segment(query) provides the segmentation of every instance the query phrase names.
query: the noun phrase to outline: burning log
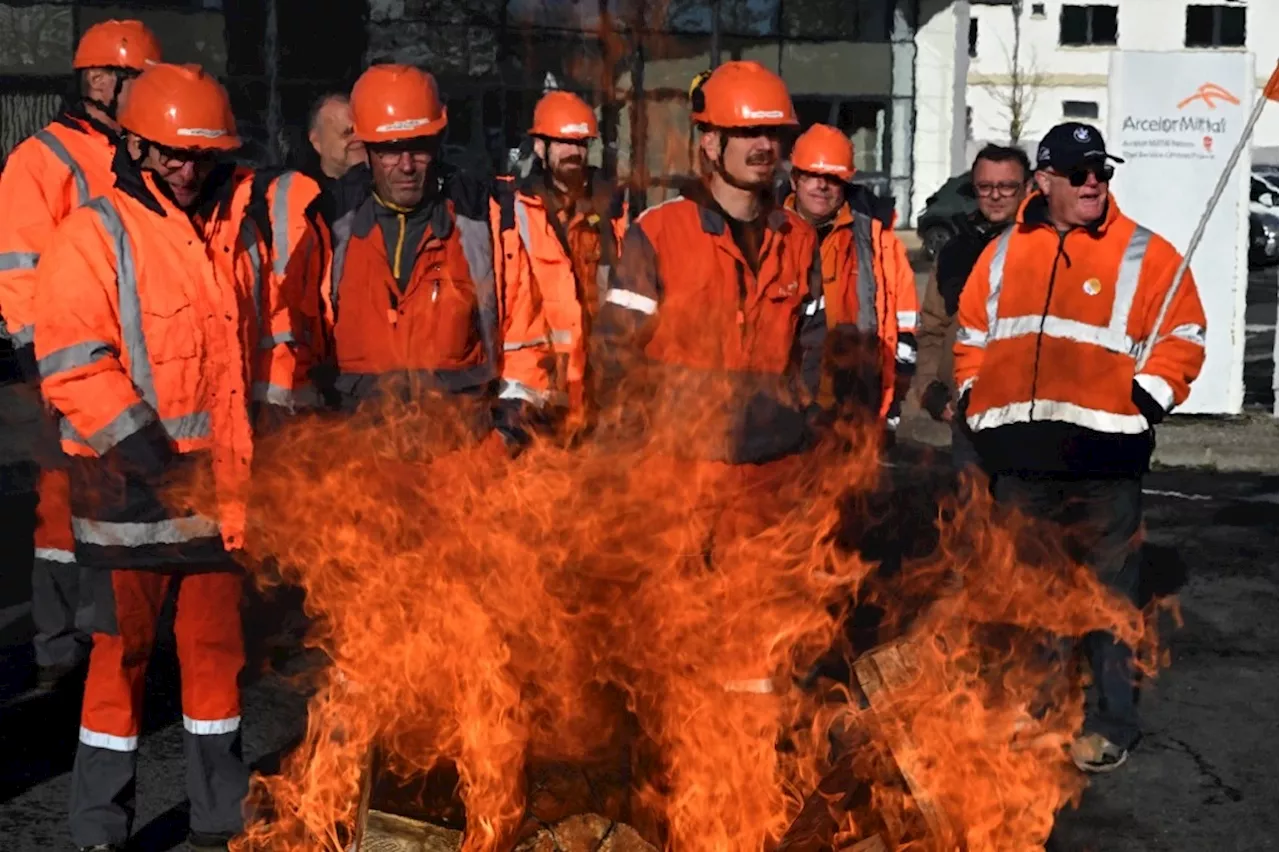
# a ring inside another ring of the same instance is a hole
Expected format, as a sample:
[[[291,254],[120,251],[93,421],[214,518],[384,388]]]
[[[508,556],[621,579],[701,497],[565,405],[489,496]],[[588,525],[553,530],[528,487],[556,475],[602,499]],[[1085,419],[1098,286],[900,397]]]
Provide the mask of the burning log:
[[[644,840],[635,830],[624,824],[593,814],[572,816],[551,827],[544,828],[532,838],[517,847],[516,852],[656,852],[655,848]]]
[[[445,828],[426,822],[371,809],[367,815],[365,830],[358,847],[359,852],[457,852],[462,848],[463,832]]]

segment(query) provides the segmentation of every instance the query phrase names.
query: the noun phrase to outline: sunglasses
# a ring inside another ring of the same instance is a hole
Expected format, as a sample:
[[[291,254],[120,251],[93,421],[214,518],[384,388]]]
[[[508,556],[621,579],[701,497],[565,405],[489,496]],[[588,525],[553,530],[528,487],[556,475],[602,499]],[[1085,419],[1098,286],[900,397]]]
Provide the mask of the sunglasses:
[[[1072,187],[1081,187],[1085,185],[1088,179],[1089,175],[1093,175],[1099,183],[1108,183],[1114,175],[1114,167],[1105,163],[1091,163],[1073,167],[1064,171],[1054,170],[1054,173],[1066,178]]]
[[[173,148],[152,143],[151,147],[157,154],[161,165],[168,169],[175,170],[180,169],[188,163],[193,163],[199,165],[213,163],[218,159],[219,155],[217,151],[202,149],[187,149]]]

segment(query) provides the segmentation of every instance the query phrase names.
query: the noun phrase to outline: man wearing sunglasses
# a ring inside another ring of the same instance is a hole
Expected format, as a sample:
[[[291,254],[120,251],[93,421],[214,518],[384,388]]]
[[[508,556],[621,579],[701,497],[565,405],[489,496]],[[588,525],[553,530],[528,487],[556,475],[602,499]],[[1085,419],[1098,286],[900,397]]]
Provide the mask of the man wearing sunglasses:
[[[65,108],[49,125],[17,146],[9,156],[0,183],[0,307],[4,327],[0,331],[12,338],[21,378],[33,387],[38,378],[32,353],[33,315],[40,296],[36,287],[36,266],[58,224],[78,207],[111,188],[114,177],[110,166],[118,139],[117,111],[139,72],[161,59],[158,41],[145,25],[135,20],[107,20],[89,28],[79,42],[73,59],[76,93]],[[43,425],[51,449],[40,462],[32,600],[38,689],[53,689],[80,670],[88,655],[89,637],[76,622],[85,604],[81,591],[81,570],[75,561],[72,544],[65,460],[57,457],[55,424],[46,418]]]
[[[119,114],[124,135],[113,162],[114,186],[66,218],[40,263],[34,344],[45,396],[63,417],[62,446],[70,460],[72,525],[77,559],[93,571],[94,631],[71,794],[70,834],[81,849],[108,852],[126,847],[135,812],[136,770],[146,667],[162,605],[176,586],[175,636],[182,675],[182,704],[192,849],[223,850],[242,826],[241,802],[247,793],[248,771],[241,758],[240,699],[237,678],[244,661],[240,616],[243,577],[229,553],[242,546],[252,442],[248,410],[249,353],[256,342],[246,253],[238,252],[235,272],[205,240],[196,213],[219,156],[240,146],[226,91],[198,67],[157,64],[141,73]],[[176,503],[165,487],[174,482],[210,482],[216,497],[206,515]]]
[[[1108,152],[1097,128],[1070,122],[1051,129],[1038,148],[1035,191],[1020,208],[1016,223],[985,248],[961,295],[954,361],[962,415],[999,500],[1060,528],[1067,556],[1093,567],[1101,581],[1128,598],[1136,597],[1142,520],[1142,478],[1149,467],[1155,427],[1173,407],[1184,400],[1203,363],[1206,320],[1192,275],[1173,280],[1182,257],[1168,241],[1125,216],[1108,190],[1114,163],[1124,162]],[[1131,650],[1100,631],[1083,637],[1083,649],[1091,659],[1098,702],[1087,709],[1084,733],[1072,746],[1072,757],[1083,771],[1104,772],[1120,767],[1139,738]]]
[[[491,199],[489,187],[450,170],[439,161],[441,135],[448,119],[433,76],[412,66],[375,65],[363,73],[350,94],[356,139],[364,144],[374,185],[359,206],[336,221],[333,231],[333,260],[328,302],[333,318],[333,353],[337,372],[333,387],[344,408],[441,395],[456,403],[477,434],[496,448],[516,449],[526,438],[524,423],[547,398],[549,350],[545,325],[529,285],[499,292],[495,285],[494,242],[490,231]],[[504,352],[506,339],[527,344]]]
[[[567,439],[583,432],[593,416],[593,406],[585,391],[588,379],[587,341],[617,258],[627,221],[626,193],[588,166],[588,145],[600,134],[593,108],[572,92],[554,91],[544,94],[535,107],[530,133],[534,155],[529,174],[516,180],[497,181],[494,232],[499,235],[498,279],[508,291],[532,287],[539,293],[556,357],[551,411],[555,425]],[[528,342],[507,338],[503,349],[512,353]]]

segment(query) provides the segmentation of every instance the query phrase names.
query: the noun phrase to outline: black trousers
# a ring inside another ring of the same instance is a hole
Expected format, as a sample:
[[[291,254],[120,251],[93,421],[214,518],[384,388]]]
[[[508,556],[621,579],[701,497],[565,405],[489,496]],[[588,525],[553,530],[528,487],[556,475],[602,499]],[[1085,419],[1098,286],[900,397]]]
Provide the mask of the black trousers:
[[[1062,529],[1067,553],[1074,559],[1092,567],[1102,582],[1135,603],[1139,587],[1140,537],[1142,518],[1142,483],[1140,478],[1104,479],[1059,479],[1002,474],[996,475],[993,488],[996,501],[1017,506],[1026,516],[1054,523]],[[1093,670],[1096,698],[1086,710],[1085,732],[1100,734],[1120,747],[1131,748],[1140,737],[1131,649],[1115,640],[1110,633],[1096,632],[1085,635],[1082,644]]]

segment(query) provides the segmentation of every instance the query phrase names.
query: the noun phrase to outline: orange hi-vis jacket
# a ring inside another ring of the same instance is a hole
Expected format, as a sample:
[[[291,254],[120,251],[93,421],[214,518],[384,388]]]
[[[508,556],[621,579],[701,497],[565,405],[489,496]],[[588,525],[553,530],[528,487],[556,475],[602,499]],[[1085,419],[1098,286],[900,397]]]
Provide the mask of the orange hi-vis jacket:
[[[879,368],[882,379],[879,415],[888,418],[914,373],[917,353],[915,336],[918,322],[919,302],[912,270],[905,247],[892,228],[892,219],[878,208],[867,189],[850,187],[850,200],[840,206],[821,241],[823,299],[814,309],[824,309],[829,329],[875,336],[879,343]],[[785,203],[794,210],[795,199],[792,194]]]
[[[815,414],[826,332],[825,315],[816,307],[823,297],[816,233],[797,214],[777,206],[763,213],[758,271],[754,271],[735,241],[728,223],[703,184],[694,182],[677,197],[642,212],[628,231],[619,264],[598,319],[592,353],[599,362],[602,392],[610,393],[627,374],[642,370],[657,385],[656,410],[650,419],[658,428],[678,432],[676,452],[697,459],[738,463],[766,462],[803,451],[812,443],[811,416]],[[635,405],[639,400],[623,398],[616,404]]]
[[[510,178],[497,181],[490,227],[498,237],[495,273],[501,289],[508,292],[537,291],[556,358],[552,402],[567,408],[571,419],[585,415],[587,370],[587,344],[625,235],[628,215],[624,192],[596,186],[594,174],[588,184],[590,191],[569,210],[551,211],[541,170],[537,170],[518,186]],[[542,345],[543,341],[507,339],[503,342],[504,354],[514,352],[531,344]]]
[[[253,376],[251,394],[253,402],[291,413],[318,407],[321,399],[312,384],[311,371],[324,357],[326,338],[320,296],[327,279],[330,253],[328,232],[313,205],[320,191],[314,180],[294,171],[260,173],[238,168],[227,184],[226,195],[200,220],[204,234],[221,263],[234,258],[248,268],[232,274],[248,281],[259,335],[253,346]]]
[[[252,440],[247,400],[250,367],[246,354],[257,332],[248,287],[238,278],[228,278],[230,266],[218,261],[192,220],[156,188],[153,178],[117,156],[118,185],[67,218],[40,263],[35,343],[45,398],[63,415],[63,449],[71,458],[73,533],[80,564],[111,568],[140,568],[170,571],[228,565],[225,550],[241,545],[245,521],[245,494],[251,462]],[[191,475],[214,484],[218,517],[195,514],[161,493],[164,483]]]
[[[1153,444],[1151,427],[1185,398],[1204,361],[1205,315],[1190,271],[1180,282],[1172,280],[1182,258],[1168,241],[1123,215],[1112,198],[1100,222],[1061,233],[1047,220],[1047,200],[1035,193],[1023,204],[1016,223],[985,248],[960,295],[954,369],[963,412],[983,461],[989,471],[1108,476],[1140,474],[1147,469]]]
[[[346,408],[382,393],[413,396],[425,392],[486,396],[495,381],[499,408],[516,418],[525,403],[541,407],[547,399],[552,355],[536,294],[527,286],[497,292],[494,270],[494,244],[489,223],[491,202],[488,186],[473,185],[459,175],[441,181],[440,192],[416,211],[398,211],[372,197],[335,222],[329,303],[333,314],[333,356],[338,373],[334,387]],[[529,345],[504,353],[504,340],[529,341]]]
[[[112,131],[89,117],[81,107],[59,115],[49,125],[18,145],[9,155],[0,178],[0,260],[0,315],[4,322],[4,332],[12,337],[17,348],[31,343],[34,332],[32,322],[36,307],[36,265],[49,245],[56,227],[75,209],[109,190],[115,179],[112,168],[116,137]]]

